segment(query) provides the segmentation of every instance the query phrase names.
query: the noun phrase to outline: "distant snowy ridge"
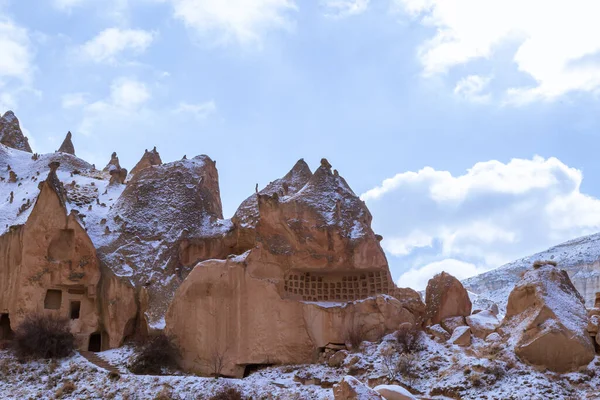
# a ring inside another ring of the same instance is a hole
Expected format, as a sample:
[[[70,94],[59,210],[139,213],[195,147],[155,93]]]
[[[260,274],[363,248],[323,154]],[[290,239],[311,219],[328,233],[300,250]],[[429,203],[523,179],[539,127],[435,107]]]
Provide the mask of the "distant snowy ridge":
[[[547,250],[506,264],[496,269],[464,280],[463,284],[471,292],[476,294],[478,298],[491,300],[497,303],[502,313],[504,313],[509,294],[524,272],[532,267],[533,262],[537,260],[552,260],[557,262],[559,268],[566,270],[574,285],[584,298],[588,307],[593,307],[596,292],[600,291],[600,232],[571,240],[553,247]]]

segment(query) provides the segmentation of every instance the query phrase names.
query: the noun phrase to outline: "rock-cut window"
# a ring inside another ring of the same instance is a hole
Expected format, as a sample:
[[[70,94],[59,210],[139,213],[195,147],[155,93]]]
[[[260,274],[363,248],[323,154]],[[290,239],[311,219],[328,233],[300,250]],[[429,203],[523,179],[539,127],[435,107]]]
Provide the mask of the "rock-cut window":
[[[70,306],[70,318],[73,319],[78,319],[80,318],[80,314],[81,302],[79,301],[71,301]]]
[[[46,295],[44,302],[44,308],[47,309],[52,309],[57,310],[61,308],[62,300],[62,290],[48,289]]]

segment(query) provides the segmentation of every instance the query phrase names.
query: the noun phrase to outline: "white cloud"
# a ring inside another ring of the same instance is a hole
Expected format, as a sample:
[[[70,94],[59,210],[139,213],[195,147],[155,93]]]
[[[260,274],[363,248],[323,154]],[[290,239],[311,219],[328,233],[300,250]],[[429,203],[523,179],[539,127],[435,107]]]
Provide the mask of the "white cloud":
[[[241,44],[260,43],[264,34],[271,30],[280,29],[290,30],[294,23],[289,19],[288,12],[297,10],[296,3],[292,0],[170,0],[173,5],[175,17],[183,21],[186,26],[192,29],[202,36],[209,36],[219,43],[237,42]]]
[[[141,54],[148,48],[154,39],[155,33],[137,29],[122,29],[113,27],[104,30],[95,37],[81,46],[77,51],[85,59],[99,63],[115,63],[118,57],[124,53],[129,52],[132,54]]]
[[[370,0],[322,0],[321,2],[323,6],[326,10],[326,15],[340,18],[360,14],[366,11],[369,5]]]
[[[189,113],[193,115],[199,119],[204,119],[206,118],[215,112],[217,108],[215,102],[212,100],[205,102],[196,104],[192,104],[184,102],[181,102],[178,107],[174,110],[176,114],[177,113]]]
[[[384,236],[382,246],[392,256],[390,261],[394,274],[400,274],[395,257],[402,257],[401,263],[417,269],[436,260],[450,258],[477,265],[480,270],[497,267],[506,262],[531,254],[575,237],[600,231],[600,200],[579,191],[584,177],[581,171],[566,165],[556,158],[544,158],[537,156],[532,159],[514,159],[507,163],[491,161],[477,163],[462,175],[455,176],[447,171],[438,171],[428,167],[416,172],[404,172],[383,181],[381,185],[361,195],[373,213],[375,230]]]
[[[82,106],[87,103],[86,97],[87,99],[88,94],[79,92],[77,93],[69,93],[62,96],[62,100],[61,102],[62,108],[66,109],[77,108]]]
[[[33,67],[32,63],[33,57],[28,31],[24,28],[7,19],[0,16],[0,81],[7,78],[15,78],[24,81],[28,81],[31,77]]]
[[[111,85],[111,103],[116,107],[127,109],[134,109],[139,107],[150,99],[151,95],[145,84],[139,81],[125,78],[117,80]]]
[[[476,75],[470,75],[463,78],[456,84],[454,91],[455,94],[469,101],[477,103],[483,103],[488,102],[491,98],[490,93],[484,93],[491,79],[488,77],[484,77]]]
[[[486,271],[479,268],[473,264],[454,259],[446,259],[434,262],[426,265],[420,268],[413,268],[401,275],[396,284],[400,287],[410,287],[419,291],[425,289],[429,280],[435,275],[442,272],[448,273],[460,280],[479,274]]]
[[[396,4],[424,25],[435,29],[435,35],[421,46],[419,54],[426,75],[442,73],[454,67],[480,59],[490,59],[502,44],[509,43],[516,46],[512,60],[520,71],[530,76],[536,83],[530,87],[514,87],[507,90],[508,102],[523,103],[538,100],[551,100],[572,91],[597,91],[600,87],[600,63],[597,57],[600,53],[600,25],[597,17],[600,13],[600,3],[595,0],[552,1],[538,0],[394,0]]]
[[[146,104],[151,98],[151,94],[146,84],[135,79],[127,78],[118,78],[113,81],[110,87],[110,96],[104,100],[100,100],[90,103],[82,102],[84,117],[79,127],[78,131],[84,134],[89,135],[95,132],[98,126],[105,125],[108,121],[112,122],[119,121],[127,122],[142,118],[145,115],[153,113],[145,108]]]
[[[410,254],[415,248],[431,247],[433,242],[433,237],[417,230],[412,232],[404,237],[393,237],[385,240],[383,244],[384,249],[395,256],[402,256]]]
[[[32,86],[33,76],[35,70],[34,59],[34,53],[29,31],[12,20],[0,14],[0,112],[10,109],[16,109],[18,106],[19,98],[24,94],[29,94],[40,95],[40,92],[35,90]]]

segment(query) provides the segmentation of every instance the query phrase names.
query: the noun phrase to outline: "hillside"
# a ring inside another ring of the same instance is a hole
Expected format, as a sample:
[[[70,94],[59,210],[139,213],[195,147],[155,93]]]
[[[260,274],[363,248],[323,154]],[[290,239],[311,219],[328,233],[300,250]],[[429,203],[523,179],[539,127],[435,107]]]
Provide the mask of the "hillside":
[[[587,307],[594,307],[595,293],[600,291],[600,234],[594,234],[574,239],[552,247],[547,250],[519,259],[487,272],[464,280],[463,283],[468,290],[477,295],[481,299],[488,299],[497,303],[503,313],[505,309],[509,293],[525,271],[529,269],[535,260],[551,260],[557,262],[560,268],[566,270],[574,285],[584,298]]]

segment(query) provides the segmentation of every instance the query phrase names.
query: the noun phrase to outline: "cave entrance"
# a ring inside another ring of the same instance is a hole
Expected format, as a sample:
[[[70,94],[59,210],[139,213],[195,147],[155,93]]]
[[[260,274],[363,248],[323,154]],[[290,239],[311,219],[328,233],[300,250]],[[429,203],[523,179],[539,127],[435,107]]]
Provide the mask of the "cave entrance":
[[[248,364],[245,366],[243,378],[244,377],[245,378],[249,376],[249,375],[253,373],[272,366],[275,364]]]
[[[0,340],[11,340],[13,336],[13,332],[11,328],[9,314],[1,314],[0,317]]]
[[[95,332],[97,333],[92,333],[89,340],[88,351],[94,352],[98,352],[102,351],[102,334],[99,332]]]

